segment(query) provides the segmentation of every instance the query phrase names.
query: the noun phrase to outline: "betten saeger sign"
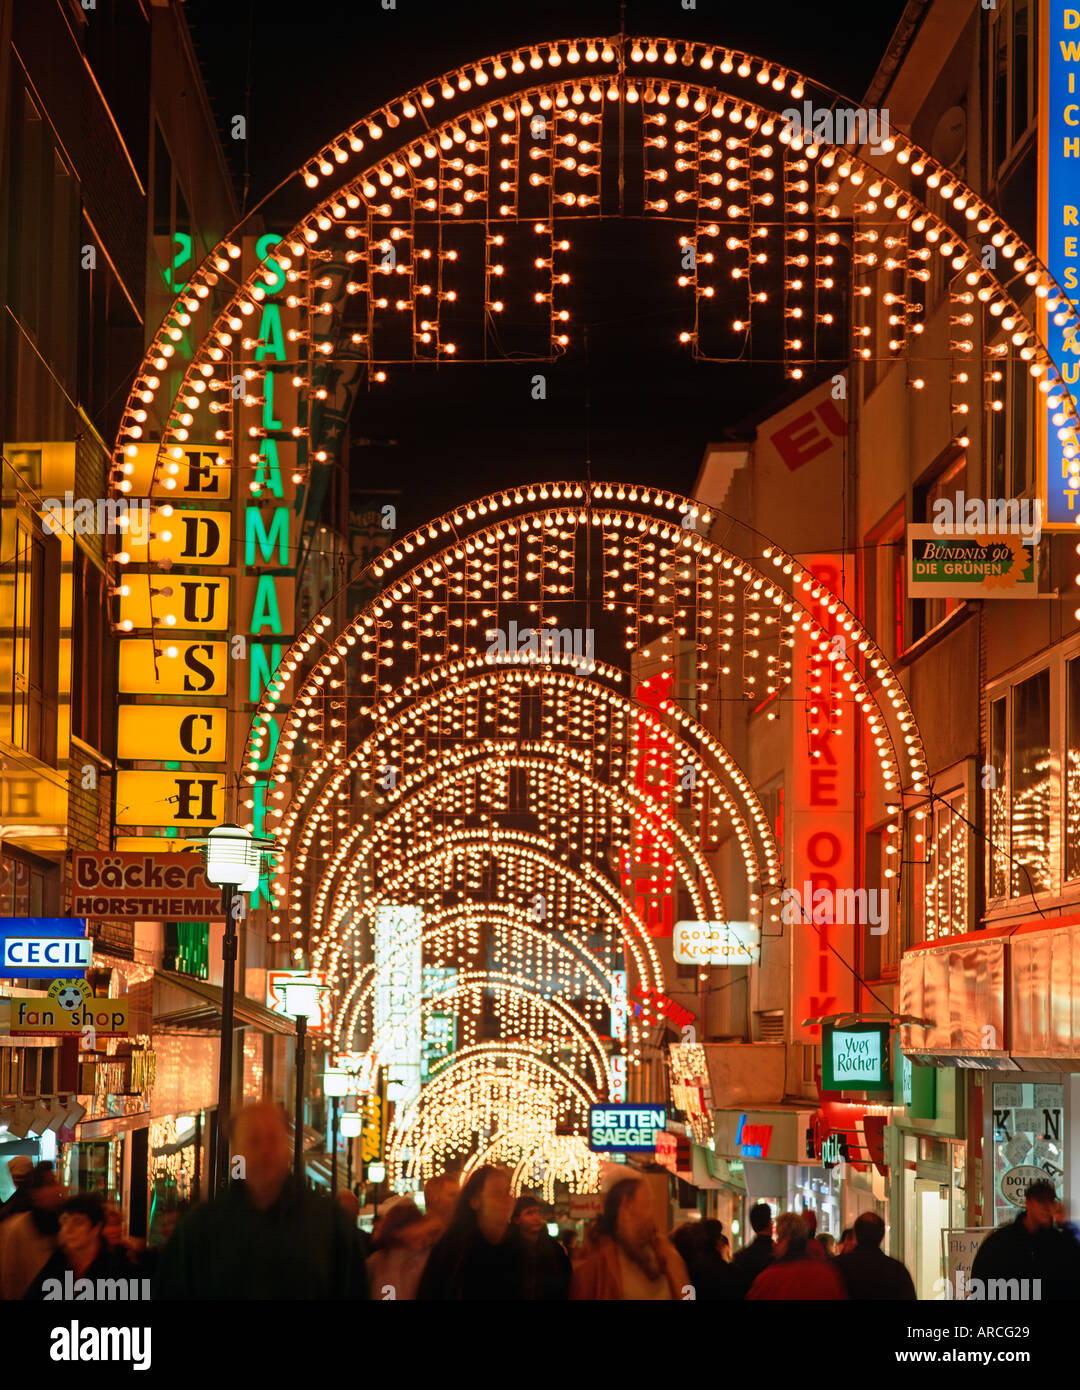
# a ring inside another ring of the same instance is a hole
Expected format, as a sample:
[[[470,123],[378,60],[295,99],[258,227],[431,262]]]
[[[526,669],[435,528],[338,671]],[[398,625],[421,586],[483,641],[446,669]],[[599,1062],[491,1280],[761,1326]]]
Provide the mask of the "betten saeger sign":
[[[81,978],[91,963],[93,944],[87,937],[87,922],[79,918],[53,918],[9,917],[0,919],[0,978],[32,979]]]
[[[154,853],[74,853],[72,866],[73,894],[73,911],[89,918],[121,918],[146,920],[203,921],[222,918],[223,911],[221,890],[207,882],[202,856],[173,852]]]
[[[658,1133],[666,1129],[666,1112],[664,1106],[624,1104],[620,1105],[592,1105],[589,1112],[589,1148],[595,1152],[651,1152],[655,1150]]]

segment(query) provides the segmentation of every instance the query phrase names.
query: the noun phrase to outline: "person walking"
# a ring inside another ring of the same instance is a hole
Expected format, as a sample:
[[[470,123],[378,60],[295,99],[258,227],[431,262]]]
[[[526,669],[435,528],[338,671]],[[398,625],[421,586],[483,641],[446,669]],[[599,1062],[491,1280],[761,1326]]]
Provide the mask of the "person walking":
[[[1014,1221],[990,1234],[981,1244],[972,1265],[971,1282],[981,1279],[985,1293],[987,1281],[1029,1281],[1028,1290],[1039,1280],[1039,1293],[1029,1292],[1028,1297],[1045,1300],[1074,1299],[1080,1297],[1080,1246],[1071,1230],[1061,1228],[1057,1223],[1064,1218],[1053,1183],[1045,1178],[1029,1183],[1025,1193],[1025,1209]]]
[[[163,1299],[251,1300],[367,1299],[367,1285],[357,1231],[342,1207],[328,1196],[312,1192],[292,1172],[292,1146],[283,1110],[263,1101],[240,1109],[234,1117],[232,1144],[235,1157],[243,1160],[244,1179],[236,1180],[216,1199],[196,1206],[180,1223],[160,1254],[153,1297]]]
[[[124,1297],[127,1297],[128,1281],[137,1278],[137,1272],[125,1249],[111,1243],[106,1234],[108,1215],[106,1206],[96,1194],[79,1193],[67,1199],[59,1213],[58,1246],[29,1287],[23,1298],[28,1301],[65,1298],[67,1290],[65,1275],[72,1274],[72,1295],[77,1298],[86,1287],[78,1288],[75,1281],[89,1281],[92,1298],[102,1297],[97,1280],[123,1281]]]
[[[0,1225],[0,1298],[7,1300],[21,1300],[57,1247],[59,1231],[59,1211],[65,1197],[65,1191],[59,1184],[50,1164],[40,1164],[35,1168],[28,1185],[30,1208],[15,1215]]]
[[[0,1207],[0,1223],[31,1208],[29,1185],[35,1166],[31,1158],[25,1155],[17,1155],[8,1160],[7,1164],[9,1175],[16,1189]]]
[[[690,1220],[672,1232],[671,1239],[687,1267],[697,1301],[729,1301],[744,1299],[748,1286],[748,1281],[738,1268],[725,1259],[723,1247],[725,1240],[722,1223],[716,1219]]]
[[[507,1238],[513,1203],[508,1170],[486,1164],[473,1172],[461,1192],[452,1223],[430,1252],[416,1295],[419,1301],[457,1300],[475,1301],[520,1300],[524,1297],[522,1259],[518,1245]]]
[[[658,1229],[652,1193],[648,1184],[639,1178],[624,1178],[615,1182],[606,1194],[602,1215],[598,1220],[595,1249],[575,1268],[570,1295],[573,1300],[679,1300],[691,1296],[685,1291],[693,1287],[685,1263],[675,1247]]]
[[[426,1215],[437,1223],[441,1235],[448,1229],[453,1220],[460,1196],[460,1187],[457,1179],[448,1174],[432,1176],[424,1185],[424,1208]]]
[[[860,1301],[881,1300],[910,1301],[918,1298],[909,1272],[901,1262],[885,1254],[880,1248],[885,1234],[885,1222],[876,1212],[868,1211],[860,1214],[853,1226],[854,1248],[836,1258],[835,1266],[843,1277],[849,1299]]]
[[[411,1199],[401,1196],[392,1199],[385,1205],[378,1236],[373,1242],[367,1266],[371,1298],[381,1301],[416,1299],[421,1278],[432,1247],[443,1233],[435,1218],[426,1216]]]
[[[747,1300],[845,1300],[847,1295],[843,1280],[836,1271],[836,1262],[826,1259],[823,1253],[813,1256],[808,1253],[809,1233],[806,1223],[794,1212],[785,1212],[776,1222],[775,1258],[755,1279],[747,1295]]]
[[[510,1230],[512,1239],[517,1242],[521,1256],[524,1294],[526,1299],[537,1301],[557,1301],[567,1299],[573,1270],[570,1258],[562,1244],[550,1235],[541,1205],[535,1196],[524,1194],[518,1198],[513,1211]]]
[[[750,1208],[749,1223],[755,1234],[754,1240],[735,1254],[731,1262],[749,1287],[757,1276],[774,1259],[773,1220],[771,1209],[767,1203],[759,1203]]]

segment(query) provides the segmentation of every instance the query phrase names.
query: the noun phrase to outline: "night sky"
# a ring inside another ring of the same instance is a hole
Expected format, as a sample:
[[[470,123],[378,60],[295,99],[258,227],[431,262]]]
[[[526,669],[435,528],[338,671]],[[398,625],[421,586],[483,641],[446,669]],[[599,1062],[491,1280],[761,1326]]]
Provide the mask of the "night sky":
[[[557,363],[396,368],[386,386],[360,393],[351,423],[355,442],[350,462],[353,491],[400,488],[399,523],[409,527],[462,501],[513,483],[586,476],[691,488],[708,441],[747,434],[748,418],[788,392],[777,366],[695,363],[677,342],[689,305],[675,286],[671,225],[600,218],[574,230],[573,345]],[[281,6],[261,0],[188,0],[187,14],[241,200],[250,209],[333,136],[387,99],[468,59],[544,39],[618,33],[621,12],[617,3],[455,5],[426,0],[402,0],[389,12],[375,0]],[[904,8],[898,0],[833,0],[817,4],[735,5],[699,0],[697,9],[631,0],[625,6],[626,32],[726,43],[787,64],[857,100],[868,86]],[[300,182],[270,199],[263,212],[271,229],[284,231],[309,203]],[[227,138],[231,115],[248,113],[247,143]],[[533,401],[529,385],[536,370],[547,376],[547,400]]]

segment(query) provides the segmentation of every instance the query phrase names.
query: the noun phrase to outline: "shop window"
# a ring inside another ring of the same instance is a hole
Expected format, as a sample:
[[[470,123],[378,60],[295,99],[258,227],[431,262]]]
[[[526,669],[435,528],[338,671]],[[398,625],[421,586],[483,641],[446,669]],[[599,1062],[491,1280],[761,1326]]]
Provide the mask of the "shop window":
[[[1050,836],[1053,793],[1050,739],[1050,672],[1044,669],[1015,686],[1012,693],[1012,749],[1010,782],[1012,897],[1050,888]]]
[[[1023,1172],[1014,1180],[1013,1169],[1036,1168],[1054,1184],[1060,1198],[1067,1154],[1064,1122],[1064,1087],[1061,1083],[1033,1081],[995,1082],[993,1086],[992,1129],[992,1152],[994,1179],[994,1224],[998,1226],[1013,1222],[1024,1209],[1023,1191],[1029,1176]]]

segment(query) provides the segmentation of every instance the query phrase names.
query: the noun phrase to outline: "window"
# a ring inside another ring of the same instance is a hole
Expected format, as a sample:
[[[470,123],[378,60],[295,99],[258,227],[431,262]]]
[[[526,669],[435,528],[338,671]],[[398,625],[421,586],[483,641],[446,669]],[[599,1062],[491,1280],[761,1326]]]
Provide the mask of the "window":
[[[1035,384],[1025,363],[1003,356],[1005,345],[996,345],[990,349],[991,357],[990,371],[1001,378],[992,386],[992,397],[1002,403],[1001,410],[990,410],[986,435],[987,449],[987,496],[1003,499],[1023,496],[1034,486],[1030,471],[1035,454]]]
[[[999,175],[1025,140],[1034,120],[1037,85],[1036,61],[1037,49],[1034,32],[1035,6],[1032,0],[999,0],[994,14],[990,53],[991,57],[990,108],[991,114],[990,143],[991,171]]]
[[[926,864],[925,875],[923,939],[929,941],[968,931],[968,872],[971,830],[968,824],[966,792],[959,790],[938,800],[925,810],[919,825],[923,834]]]
[[[1066,678],[1063,666],[1038,670],[991,700],[988,712],[989,766],[983,775],[989,801],[989,895],[991,899],[1016,898],[1058,887],[1058,781],[1056,772],[1059,750],[1051,736],[1051,682]]]
[[[867,536],[872,547],[866,568],[866,610],[870,618],[872,630],[887,659],[894,662],[906,648],[905,628],[906,606],[906,558],[904,505],[901,501]]]
[[[988,801],[988,821],[990,832],[990,898],[1003,898],[1007,895],[1008,877],[1008,792],[1006,776],[1007,700],[1003,697],[990,702],[989,735]]]
[[[115,690],[115,656],[108,611],[108,588],[105,576],[77,544],[74,561],[73,666],[72,683],[72,734],[107,757],[112,754],[116,699]]]
[[[965,491],[967,460],[964,454],[949,456],[930,480],[919,485],[914,492],[914,513],[919,523],[930,524],[934,519],[934,504],[943,498],[955,507],[956,493]],[[962,600],[955,597],[913,599],[911,605],[911,638],[913,642],[928,634],[961,606]]]
[[[1066,767],[1065,790],[1065,878],[1070,879],[1080,878],[1080,656],[1066,662]]]
[[[886,828],[884,824],[866,833],[865,841],[865,860],[866,908],[861,925],[863,973],[866,980],[879,980],[896,972],[904,943],[900,939],[900,923],[897,910],[895,877],[886,879],[884,875],[885,862],[884,843]]]
[[[59,541],[45,537],[31,520],[16,516],[12,529],[13,551],[10,562],[12,605],[9,706],[0,733],[7,741],[45,763],[56,765],[56,746],[59,610]]]
[[[1044,669],[1014,687],[1012,704],[1011,813],[1012,896],[1050,888],[1049,852],[1050,848],[1052,785],[1050,739],[1050,672]]]
[[[5,847],[0,851],[0,916],[50,916],[56,911],[57,866],[24,853]]]

